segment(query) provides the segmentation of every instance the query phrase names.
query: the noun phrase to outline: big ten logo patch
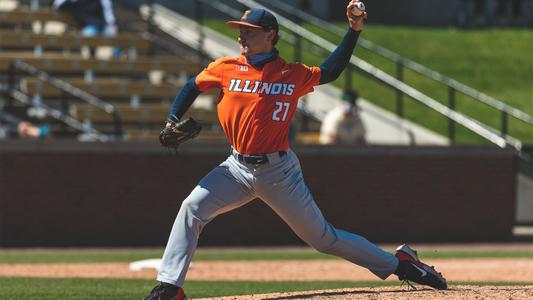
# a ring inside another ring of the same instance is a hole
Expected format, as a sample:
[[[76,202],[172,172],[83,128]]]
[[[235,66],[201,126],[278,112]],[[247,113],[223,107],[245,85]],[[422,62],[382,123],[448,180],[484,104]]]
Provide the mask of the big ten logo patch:
[[[248,66],[244,65],[238,65],[237,68],[238,71],[242,71],[244,72],[248,71]]]

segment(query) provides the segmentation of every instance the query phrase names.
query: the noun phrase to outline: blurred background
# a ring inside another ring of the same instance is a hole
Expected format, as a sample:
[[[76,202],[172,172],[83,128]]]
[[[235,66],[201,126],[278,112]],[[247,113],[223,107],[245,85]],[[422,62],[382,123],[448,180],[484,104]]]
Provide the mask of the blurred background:
[[[229,148],[216,116],[217,91],[199,96],[187,114],[204,123],[203,133],[175,155],[159,147],[157,138],[175,96],[183,84],[213,60],[222,56],[238,56],[237,32],[226,27],[225,21],[239,18],[248,7],[265,7],[275,13],[281,26],[280,54],[287,60],[319,66],[346,33],[345,1],[295,0],[291,1],[215,0],[145,1],[138,0],[90,1],[0,0],[0,209],[0,246],[136,246],[163,245],[180,203],[201,177],[228,155]],[[349,65],[338,80],[302,98],[291,128],[291,144],[301,157],[306,180],[327,217],[376,241],[395,242],[399,237],[391,228],[408,232],[407,238],[421,242],[510,241],[528,233],[533,221],[533,16],[533,0],[499,0],[407,1],[367,0],[366,5],[369,17]],[[208,227],[202,241],[205,245],[292,244],[300,242],[273,213],[257,201],[246,208],[215,220],[220,226]],[[251,226],[240,228],[243,221]]]

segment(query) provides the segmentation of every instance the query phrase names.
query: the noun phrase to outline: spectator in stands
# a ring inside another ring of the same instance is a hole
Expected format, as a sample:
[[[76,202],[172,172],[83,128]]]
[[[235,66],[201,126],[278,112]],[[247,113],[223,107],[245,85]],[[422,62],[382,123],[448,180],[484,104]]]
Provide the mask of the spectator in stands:
[[[102,35],[108,37],[115,37],[118,33],[118,28],[116,24],[116,18],[114,13],[112,1],[110,0],[54,0],[53,5],[54,8],[64,10],[73,15],[77,21],[81,29],[81,35],[85,37],[92,37],[98,35]],[[114,48],[113,51],[112,56],[116,58],[120,55],[120,48]],[[90,48],[91,56],[95,57],[95,50]]]
[[[526,8],[525,10],[526,1],[522,0],[469,0],[471,4],[471,12],[472,20],[466,20],[467,11],[469,6],[466,4],[467,0],[462,0],[458,6],[457,19],[458,26],[463,26],[467,24],[475,26],[480,26],[501,25],[505,26],[510,25],[524,25],[527,23],[528,13]]]
[[[48,135],[49,131],[49,126],[38,126],[26,121],[23,121],[19,118],[5,111],[0,108],[0,138],[42,138]]]
[[[525,13],[523,10],[523,0],[498,0],[495,7],[494,16],[496,19],[498,25],[509,25],[518,24],[525,21],[524,19]]]
[[[94,36],[100,34],[106,36],[114,36],[119,32],[116,24],[116,20],[113,9],[113,5],[111,0],[54,0],[53,4],[53,8],[65,10],[74,15],[81,29],[81,34],[84,36]]]
[[[490,0],[459,0],[456,7],[455,16],[455,21],[456,25],[460,27],[475,26],[482,26],[486,25],[487,7],[486,2]]]
[[[329,111],[323,121],[320,134],[320,144],[334,144],[357,145],[361,145],[366,143],[365,138],[365,128],[360,116],[356,101],[359,95],[355,92],[350,93],[346,93],[343,98],[347,101],[342,105],[336,107]]]
[[[486,4],[486,0],[475,0],[474,3],[473,13],[474,15],[474,23],[477,25],[484,25],[486,22],[487,11]]]

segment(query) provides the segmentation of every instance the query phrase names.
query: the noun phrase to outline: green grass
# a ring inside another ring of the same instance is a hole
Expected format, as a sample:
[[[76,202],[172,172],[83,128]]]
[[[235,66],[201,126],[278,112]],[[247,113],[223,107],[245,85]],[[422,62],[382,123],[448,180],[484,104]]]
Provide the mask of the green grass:
[[[395,27],[372,25],[367,25],[361,37],[363,37],[452,78],[468,85],[528,113],[533,115],[533,61],[530,56],[533,51],[533,31],[520,29],[460,30],[441,28],[431,28]],[[390,111],[395,111],[396,92],[357,72],[352,78],[352,85],[364,98]],[[405,116],[411,120],[446,136],[447,132],[447,119],[412,99],[405,98]],[[457,110],[497,129],[501,128],[501,116],[499,112],[468,97],[457,94]],[[423,77],[412,71],[404,70],[404,81],[444,104],[447,104],[448,90],[445,86]],[[396,71],[395,64],[358,46],[355,54],[393,76]],[[533,144],[533,127],[510,118],[509,133],[529,144]],[[489,142],[458,125],[456,139],[459,144],[486,144]],[[207,21],[206,25],[236,39],[237,31],[227,28],[221,21]],[[290,61],[295,57],[292,46],[282,41],[277,45],[283,57]],[[301,61],[309,65],[319,65],[327,54],[317,56],[306,52]],[[341,39],[310,24],[304,26],[336,44]],[[334,84],[340,87],[344,87],[344,73]],[[347,27],[343,22],[338,26]]]
[[[109,300],[130,299],[140,299],[146,295],[157,282],[150,280],[93,279],[61,279],[39,278],[22,278],[0,277],[0,299],[7,300],[25,300],[29,299],[50,300],[62,299],[77,300],[85,300],[104,299]],[[208,297],[253,294],[296,291],[348,288],[398,285],[398,282],[365,282],[335,281],[331,282],[323,281],[295,282],[288,281],[282,282],[220,281],[215,282],[205,281],[187,281],[184,287],[189,297],[194,299]]]
[[[148,293],[155,284],[153,280],[94,279],[69,279],[0,277],[0,299],[7,300],[25,300],[29,299],[50,300],[62,299],[77,300],[89,300],[100,299],[113,300],[140,299]],[[346,281],[272,282],[228,281],[187,281],[184,287],[188,296],[193,299],[211,297],[298,291],[312,291],[316,294],[316,290],[389,286],[398,286],[400,282],[392,281],[360,281],[356,282]],[[515,282],[451,282],[452,285],[500,286],[525,285],[533,285],[533,283]]]
[[[111,279],[49,278],[0,277],[0,300],[37,299],[43,300],[62,299],[82,300],[87,299],[106,299],[110,300],[129,299],[139,299],[150,291],[155,284],[155,280]],[[196,298],[281,292],[364,287],[393,286],[400,285],[397,281],[324,281],[298,282],[291,281],[279,282],[225,281],[220,282],[202,281],[186,281],[185,288],[189,297]],[[112,262],[127,262],[138,259],[160,257],[163,249],[117,249],[92,249],[88,250],[78,249],[15,249],[11,250],[0,250],[0,263]],[[249,260],[300,259],[339,259],[308,249],[300,248],[282,249],[218,249],[200,248],[195,255],[195,261],[218,260]],[[533,250],[514,249],[477,249],[467,250],[419,251],[419,255],[423,258],[481,258],[485,257],[496,258],[533,258]],[[452,282],[453,285],[481,285],[485,286],[504,285],[533,285],[533,283],[515,282]]]
[[[514,106],[533,114],[533,87],[530,82],[533,78],[533,62],[530,56],[533,51],[533,30],[515,29],[467,30],[410,28],[394,27],[392,33],[390,27],[376,26],[370,26],[365,32],[364,37],[388,48],[402,55],[432,68],[459,81],[481,90]]]
[[[123,262],[133,262],[131,261],[153,258],[160,258],[162,255],[162,250],[86,250],[50,250],[30,249],[28,250],[0,250],[0,263],[70,263]],[[289,250],[277,249],[266,249],[221,250],[205,249],[200,248],[196,253],[193,261],[246,261],[269,260],[306,260],[329,259],[339,259],[333,256],[322,254],[310,249],[293,249]],[[533,249],[529,250],[525,249],[517,249],[503,250],[505,249],[491,250],[476,249],[469,250],[419,251],[420,257],[425,258],[450,259],[485,258],[533,258]]]
[[[102,250],[52,250],[30,249],[28,250],[0,250],[0,263],[64,263],[87,262],[130,262],[138,260],[153,258],[159,258],[163,255],[163,250]],[[333,259],[333,257],[328,255],[322,254],[312,250],[237,250],[209,250],[199,249],[195,254],[194,261],[202,261],[225,260],[229,261],[244,260],[278,260],[307,259]]]
[[[478,249],[474,250],[457,250],[437,251],[433,252],[427,251],[418,251],[420,257],[424,259],[430,258],[433,259],[460,259],[483,258],[533,258],[533,250],[524,250],[520,249],[512,250],[485,250]]]
[[[83,262],[87,263],[98,262],[130,262],[144,259],[161,257],[163,253],[163,249],[153,250],[95,250],[65,249],[57,250],[35,249],[22,249],[20,250],[0,250],[0,263],[70,263]]]
[[[25,300],[29,299],[50,300],[62,299],[77,300],[89,300],[100,299],[113,300],[140,299],[148,293],[155,284],[153,280],[94,279],[69,279],[0,277],[0,299],[7,300]],[[397,286],[401,283],[394,281],[336,281],[282,282],[218,281],[187,281],[184,287],[189,298],[201,298],[282,292],[305,291],[312,291],[315,295],[317,290],[390,286]],[[533,285],[533,283],[517,282],[453,282],[449,285],[494,286]]]

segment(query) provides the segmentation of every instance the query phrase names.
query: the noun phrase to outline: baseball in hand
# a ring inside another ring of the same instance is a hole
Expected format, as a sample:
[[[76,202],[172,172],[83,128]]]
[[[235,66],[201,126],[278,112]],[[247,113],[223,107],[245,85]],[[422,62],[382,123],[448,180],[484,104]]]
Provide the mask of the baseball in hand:
[[[362,15],[365,11],[365,6],[363,2],[356,2],[352,9],[352,14],[358,17]]]

